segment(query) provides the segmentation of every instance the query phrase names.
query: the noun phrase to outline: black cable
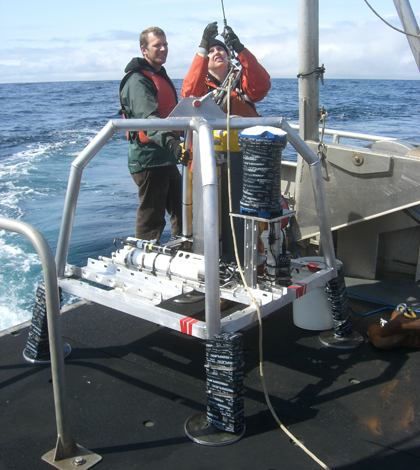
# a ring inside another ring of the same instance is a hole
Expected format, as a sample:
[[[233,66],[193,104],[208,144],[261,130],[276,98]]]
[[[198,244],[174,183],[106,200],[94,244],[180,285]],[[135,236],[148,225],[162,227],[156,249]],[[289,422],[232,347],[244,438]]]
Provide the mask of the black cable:
[[[416,35],[409,33],[406,32],[397,28],[391,24],[389,23],[376,12],[373,7],[369,4],[367,0],[364,0],[365,2],[375,15],[382,21],[390,27],[398,32],[399,32],[408,36],[414,37],[419,39],[420,37],[419,35]]]

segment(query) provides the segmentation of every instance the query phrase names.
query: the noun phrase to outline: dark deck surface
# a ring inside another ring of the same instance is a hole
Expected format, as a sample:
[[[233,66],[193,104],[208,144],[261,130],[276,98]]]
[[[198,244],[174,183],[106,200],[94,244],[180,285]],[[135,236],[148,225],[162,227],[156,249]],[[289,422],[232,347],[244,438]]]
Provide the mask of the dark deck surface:
[[[258,324],[243,331],[245,368],[245,436],[235,444],[219,447],[202,446],[191,441],[184,432],[185,420],[206,409],[205,360],[205,342],[97,305],[83,304],[64,312],[62,316],[63,338],[73,348],[65,366],[68,403],[72,434],[78,444],[102,456],[95,469],[245,469],[272,470],[321,468],[280,429],[267,407],[261,385],[258,362]],[[293,325],[293,306],[289,305],[263,320],[264,368],[271,402],[282,423],[313,453],[332,470],[420,469],[420,350],[401,347],[390,351],[378,350],[366,340],[359,348],[348,350],[328,348],[321,344],[318,331],[303,330]],[[0,469],[41,469],[54,468],[40,458],[54,447],[57,435],[50,367],[33,365],[22,359],[28,331],[28,327],[0,336]],[[414,309],[419,308],[419,284],[394,281],[367,283],[347,281],[348,291],[389,302],[406,302]],[[366,337],[367,323],[390,318],[391,309],[366,317],[352,316],[354,330]],[[360,315],[379,307],[373,302],[354,298],[349,294],[351,308]]]

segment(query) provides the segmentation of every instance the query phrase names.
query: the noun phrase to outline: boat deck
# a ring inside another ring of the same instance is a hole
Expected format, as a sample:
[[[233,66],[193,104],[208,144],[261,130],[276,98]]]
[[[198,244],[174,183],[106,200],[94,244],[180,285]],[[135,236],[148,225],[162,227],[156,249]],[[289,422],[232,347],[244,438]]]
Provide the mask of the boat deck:
[[[206,410],[205,341],[108,308],[87,302],[82,302],[62,311],[63,340],[72,346],[72,351],[65,364],[68,405],[72,435],[77,443],[103,457],[94,469],[250,469],[255,470],[314,469],[322,468],[280,429],[266,404],[259,375],[258,324],[243,330],[245,369],[245,434],[237,443],[216,447],[199,445],[186,436],[183,425],[192,416]],[[324,347],[319,338],[320,332],[301,329],[293,324],[293,308],[291,303],[263,319],[264,370],[271,402],[282,423],[319,459],[333,470],[420,469],[420,350],[402,347],[387,351],[377,349],[367,340],[356,349],[339,349]],[[57,435],[50,366],[29,364],[23,357],[29,324],[8,331],[0,337],[0,470],[54,468],[40,458],[55,447]],[[350,307],[360,315],[382,307],[372,299],[395,304],[404,302],[413,309],[420,309],[420,290],[417,283],[398,281],[364,281],[346,278]],[[390,318],[391,309],[365,317],[352,315],[353,329],[365,337],[368,323]],[[181,308],[195,308],[189,315],[203,315],[204,306],[202,302]],[[366,297],[353,297],[352,293]]]

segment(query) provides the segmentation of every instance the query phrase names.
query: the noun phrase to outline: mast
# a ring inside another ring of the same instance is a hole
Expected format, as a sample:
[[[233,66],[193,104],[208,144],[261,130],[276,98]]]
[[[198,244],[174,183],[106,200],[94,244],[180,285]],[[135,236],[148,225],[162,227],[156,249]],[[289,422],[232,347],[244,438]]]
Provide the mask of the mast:
[[[317,70],[319,67],[319,0],[298,0],[298,25],[299,61],[298,65],[299,89],[299,131],[300,137],[304,140],[310,140],[319,141],[319,74]]]
[[[410,46],[419,71],[420,71],[420,31],[409,0],[394,0],[394,4],[398,13],[401,22],[405,32],[412,35],[416,35],[418,37],[416,38],[412,36],[407,36],[408,41]]]

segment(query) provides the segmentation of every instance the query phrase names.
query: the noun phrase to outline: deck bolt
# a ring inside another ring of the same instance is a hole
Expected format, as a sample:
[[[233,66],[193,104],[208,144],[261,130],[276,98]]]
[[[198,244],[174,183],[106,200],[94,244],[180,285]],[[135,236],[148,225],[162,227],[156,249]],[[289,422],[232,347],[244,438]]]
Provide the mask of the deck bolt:
[[[79,456],[74,459],[73,464],[76,466],[80,466],[85,464],[86,462],[86,461],[83,457]]]
[[[359,166],[363,164],[364,162],[364,157],[361,155],[355,154],[352,158],[353,163],[357,166]]]

